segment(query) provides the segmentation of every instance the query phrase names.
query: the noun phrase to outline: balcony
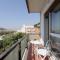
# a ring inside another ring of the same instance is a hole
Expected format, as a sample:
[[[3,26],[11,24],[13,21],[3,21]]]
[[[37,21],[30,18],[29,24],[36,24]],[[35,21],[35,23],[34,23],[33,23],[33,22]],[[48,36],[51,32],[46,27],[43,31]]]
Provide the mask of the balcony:
[[[29,54],[31,53],[29,52],[30,53],[28,53],[28,49],[30,52],[31,51],[31,49],[29,50],[28,48],[28,44],[29,40],[33,39],[32,40],[37,38],[31,38],[37,35],[32,34],[24,36],[22,36],[24,37],[20,39],[19,38],[17,42],[13,44],[10,48],[7,48],[4,52],[0,54],[0,60],[26,60],[27,58],[27,54]],[[26,57],[25,55],[26,53]],[[29,45],[29,47],[30,47],[30,46]],[[25,57],[24,58],[24,56],[25,56]]]
[[[47,54],[48,54],[47,46],[47,44],[45,48],[44,45],[41,45],[42,42],[38,40],[42,40],[39,38],[37,41],[35,37],[34,39],[34,36],[37,37],[35,36],[40,34],[35,34],[37,35],[33,34],[29,34],[27,35],[20,39],[17,39],[19,40],[15,43],[9,48],[1,54],[0,55],[0,60],[40,60],[44,59],[45,60],[49,60],[50,56],[51,55],[47,55],[46,54],[45,58],[44,56],[46,53],[47,51]],[[38,53],[37,52],[39,53],[37,54],[43,54],[41,56],[36,54]],[[50,59],[52,60],[54,58]],[[50,52],[49,51],[49,53],[50,53]]]

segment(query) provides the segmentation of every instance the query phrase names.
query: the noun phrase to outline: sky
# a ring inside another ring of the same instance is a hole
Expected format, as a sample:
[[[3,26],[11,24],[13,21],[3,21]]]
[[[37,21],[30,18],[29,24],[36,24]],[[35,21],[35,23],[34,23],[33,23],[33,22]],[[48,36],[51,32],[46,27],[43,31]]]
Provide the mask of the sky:
[[[38,15],[41,15],[37,13],[33,13],[29,14],[27,9],[25,0],[0,0],[0,27],[10,28],[14,28],[19,27],[25,24],[26,25],[33,25],[39,22],[40,22],[40,16]]]

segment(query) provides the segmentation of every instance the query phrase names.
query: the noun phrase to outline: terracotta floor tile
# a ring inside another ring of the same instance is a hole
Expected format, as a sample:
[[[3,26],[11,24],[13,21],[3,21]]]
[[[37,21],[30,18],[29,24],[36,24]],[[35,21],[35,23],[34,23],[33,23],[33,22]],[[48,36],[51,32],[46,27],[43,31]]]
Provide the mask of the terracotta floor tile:
[[[35,60],[35,57],[33,53],[32,55],[32,45],[30,44],[28,51],[28,53],[27,60]]]

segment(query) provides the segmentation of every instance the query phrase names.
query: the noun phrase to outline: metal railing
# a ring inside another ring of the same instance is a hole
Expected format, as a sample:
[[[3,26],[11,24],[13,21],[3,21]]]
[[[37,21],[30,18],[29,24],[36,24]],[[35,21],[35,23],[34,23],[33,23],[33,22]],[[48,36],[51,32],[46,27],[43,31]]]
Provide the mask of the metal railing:
[[[23,55],[26,47],[27,47],[27,42],[28,44],[27,39],[28,41],[27,36],[26,34],[26,36],[22,37],[24,38],[18,39],[18,41],[9,48],[5,50],[7,51],[5,51],[1,54],[0,55],[0,60],[22,60]]]

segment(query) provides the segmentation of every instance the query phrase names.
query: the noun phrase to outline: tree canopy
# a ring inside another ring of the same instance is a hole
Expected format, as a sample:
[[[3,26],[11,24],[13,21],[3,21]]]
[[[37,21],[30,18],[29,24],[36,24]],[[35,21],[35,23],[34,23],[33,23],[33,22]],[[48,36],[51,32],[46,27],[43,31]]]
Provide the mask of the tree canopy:
[[[36,27],[40,28],[40,22],[36,23],[38,24],[34,24],[34,27]]]

